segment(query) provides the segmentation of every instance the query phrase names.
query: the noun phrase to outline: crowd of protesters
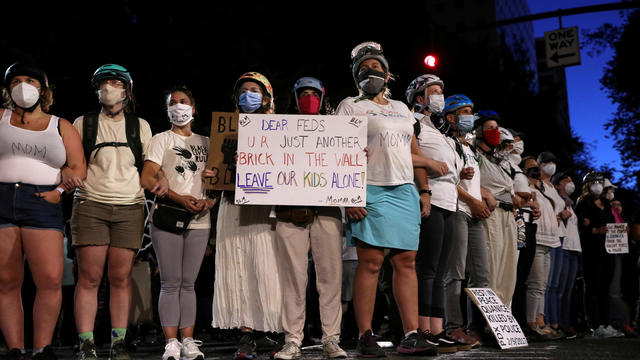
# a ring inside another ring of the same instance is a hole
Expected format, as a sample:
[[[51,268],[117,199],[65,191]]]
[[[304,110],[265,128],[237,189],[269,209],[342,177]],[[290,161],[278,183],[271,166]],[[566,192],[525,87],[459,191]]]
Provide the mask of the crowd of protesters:
[[[217,174],[206,168],[210,138],[191,131],[198,114],[194,94],[182,84],[165,91],[167,130],[153,136],[149,124],[135,113],[134,81],[126,68],[115,64],[103,64],[90,78],[100,109],[69,121],[48,113],[54,94],[43,69],[20,61],[6,69],[0,120],[0,326],[10,359],[34,359],[56,359],[51,344],[77,344],[77,359],[98,359],[96,333],[109,329],[109,359],[131,359],[127,331],[132,329],[132,269],[141,260],[153,259],[149,289],[164,339],[163,360],[205,359],[198,336],[215,330],[238,339],[235,359],[253,359],[263,351],[278,359],[301,359],[303,343],[317,337],[327,358],[346,358],[343,342],[353,337],[359,357],[386,357],[378,342],[381,334],[394,342],[397,353],[430,356],[492,345],[492,334],[481,313],[461,289],[490,287],[513,313],[529,341],[571,339],[580,336],[609,337],[636,336],[638,289],[636,244],[640,237],[640,212],[614,197],[617,187],[601,173],[593,171],[583,174],[564,168],[553,153],[528,154],[523,143],[540,141],[507,126],[495,110],[477,109],[471,97],[461,94],[445,96],[445,81],[432,73],[418,76],[407,86],[405,101],[393,100],[387,86],[394,79],[380,43],[364,42],[351,52],[351,73],[358,93],[330,108],[321,80],[304,76],[293,85],[287,113],[311,115],[360,115],[368,118],[366,207],[344,207],[236,205],[233,192],[206,191],[204,181]],[[275,99],[271,82],[259,72],[246,72],[236,81],[232,94],[238,113],[275,114]],[[630,254],[610,254],[606,245],[608,224],[627,223]],[[403,140],[394,143],[378,140],[391,132]],[[26,278],[33,279],[32,296],[25,296]],[[146,223],[150,223],[150,244],[144,243]],[[63,211],[63,198],[71,198],[70,211]]]

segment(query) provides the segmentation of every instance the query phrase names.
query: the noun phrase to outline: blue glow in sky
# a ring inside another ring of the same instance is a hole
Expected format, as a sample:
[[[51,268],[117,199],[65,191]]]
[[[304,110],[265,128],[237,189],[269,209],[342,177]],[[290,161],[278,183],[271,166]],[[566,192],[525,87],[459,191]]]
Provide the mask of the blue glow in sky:
[[[566,67],[567,86],[569,105],[570,122],[575,133],[580,136],[585,143],[592,145],[591,154],[596,166],[607,165],[617,169],[622,169],[620,154],[613,147],[614,143],[612,139],[604,138],[609,132],[604,129],[604,125],[616,110],[616,107],[606,95],[599,81],[603,74],[605,64],[613,57],[613,51],[608,49],[597,56],[589,56],[584,48],[581,48],[581,65]],[[580,33],[584,30],[594,30],[604,23],[611,23],[618,26],[624,22],[619,11],[602,12],[574,15],[561,18],[563,27],[578,26]],[[528,0],[531,13],[535,14],[550,11],[599,4],[617,2],[613,0]],[[558,17],[533,21],[535,37],[544,37],[544,32],[559,28]]]

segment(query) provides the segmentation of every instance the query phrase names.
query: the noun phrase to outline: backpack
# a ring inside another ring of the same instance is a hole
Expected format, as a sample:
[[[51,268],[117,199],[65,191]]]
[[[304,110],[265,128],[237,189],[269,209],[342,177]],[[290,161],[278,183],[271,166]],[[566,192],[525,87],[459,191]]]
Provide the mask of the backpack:
[[[99,112],[96,111],[85,114],[83,118],[83,129],[82,139],[85,157],[87,164],[90,164],[90,157],[93,150],[97,149],[95,156],[102,147],[110,146],[119,147],[125,146],[130,148],[135,160],[135,166],[140,174],[143,162],[142,155],[142,145],[140,137],[140,126],[139,119],[135,114],[129,113],[125,113],[125,127],[127,143],[117,142],[104,142],[96,145],[98,126],[98,118]]]

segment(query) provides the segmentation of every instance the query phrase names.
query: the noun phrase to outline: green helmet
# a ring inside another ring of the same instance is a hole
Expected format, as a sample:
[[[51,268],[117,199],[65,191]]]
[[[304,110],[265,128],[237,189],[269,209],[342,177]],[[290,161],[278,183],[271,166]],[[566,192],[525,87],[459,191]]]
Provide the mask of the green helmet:
[[[92,87],[97,88],[98,84],[101,80],[108,79],[117,79],[121,81],[131,90],[133,86],[133,81],[130,74],[127,69],[122,66],[115,64],[106,64],[99,67],[94,73],[91,79]]]

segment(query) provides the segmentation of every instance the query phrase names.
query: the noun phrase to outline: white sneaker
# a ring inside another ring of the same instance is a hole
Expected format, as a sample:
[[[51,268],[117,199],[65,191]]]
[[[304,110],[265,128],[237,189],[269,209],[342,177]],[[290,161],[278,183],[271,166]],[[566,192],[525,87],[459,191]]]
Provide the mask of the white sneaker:
[[[182,345],[177,339],[173,338],[169,340],[169,341],[165,346],[165,350],[163,356],[162,355],[162,360],[180,360]]]
[[[301,358],[301,351],[299,346],[294,342],[291,341],[286,343],[280,351],[275,354],[274,359],[285,359],[283,360],[297,359]]]
[[[602,325],[601,325],[596,329],[594,330],[593,335],[595,337],[605,338],[609,338],[614,337],[614,333],[612,332],[607,328],[606,328]]]
[[[342,349],[341,349],[337,340],[329,340],[323,343],[323,355],[329,358],[345,358],[347,357],[347,353]]]
[[[623,337],[625,336],[624,333],[623,333],[618,330],[614,328],[610,325],[608,325],[605,329],[611,333],[613,337]]]
[[[204,360],[204,354],[199,350],[199,346],[203,345],[202,341],[196,340],[192,338],[184,338],[182,345],[182,355],[184,360]]]

